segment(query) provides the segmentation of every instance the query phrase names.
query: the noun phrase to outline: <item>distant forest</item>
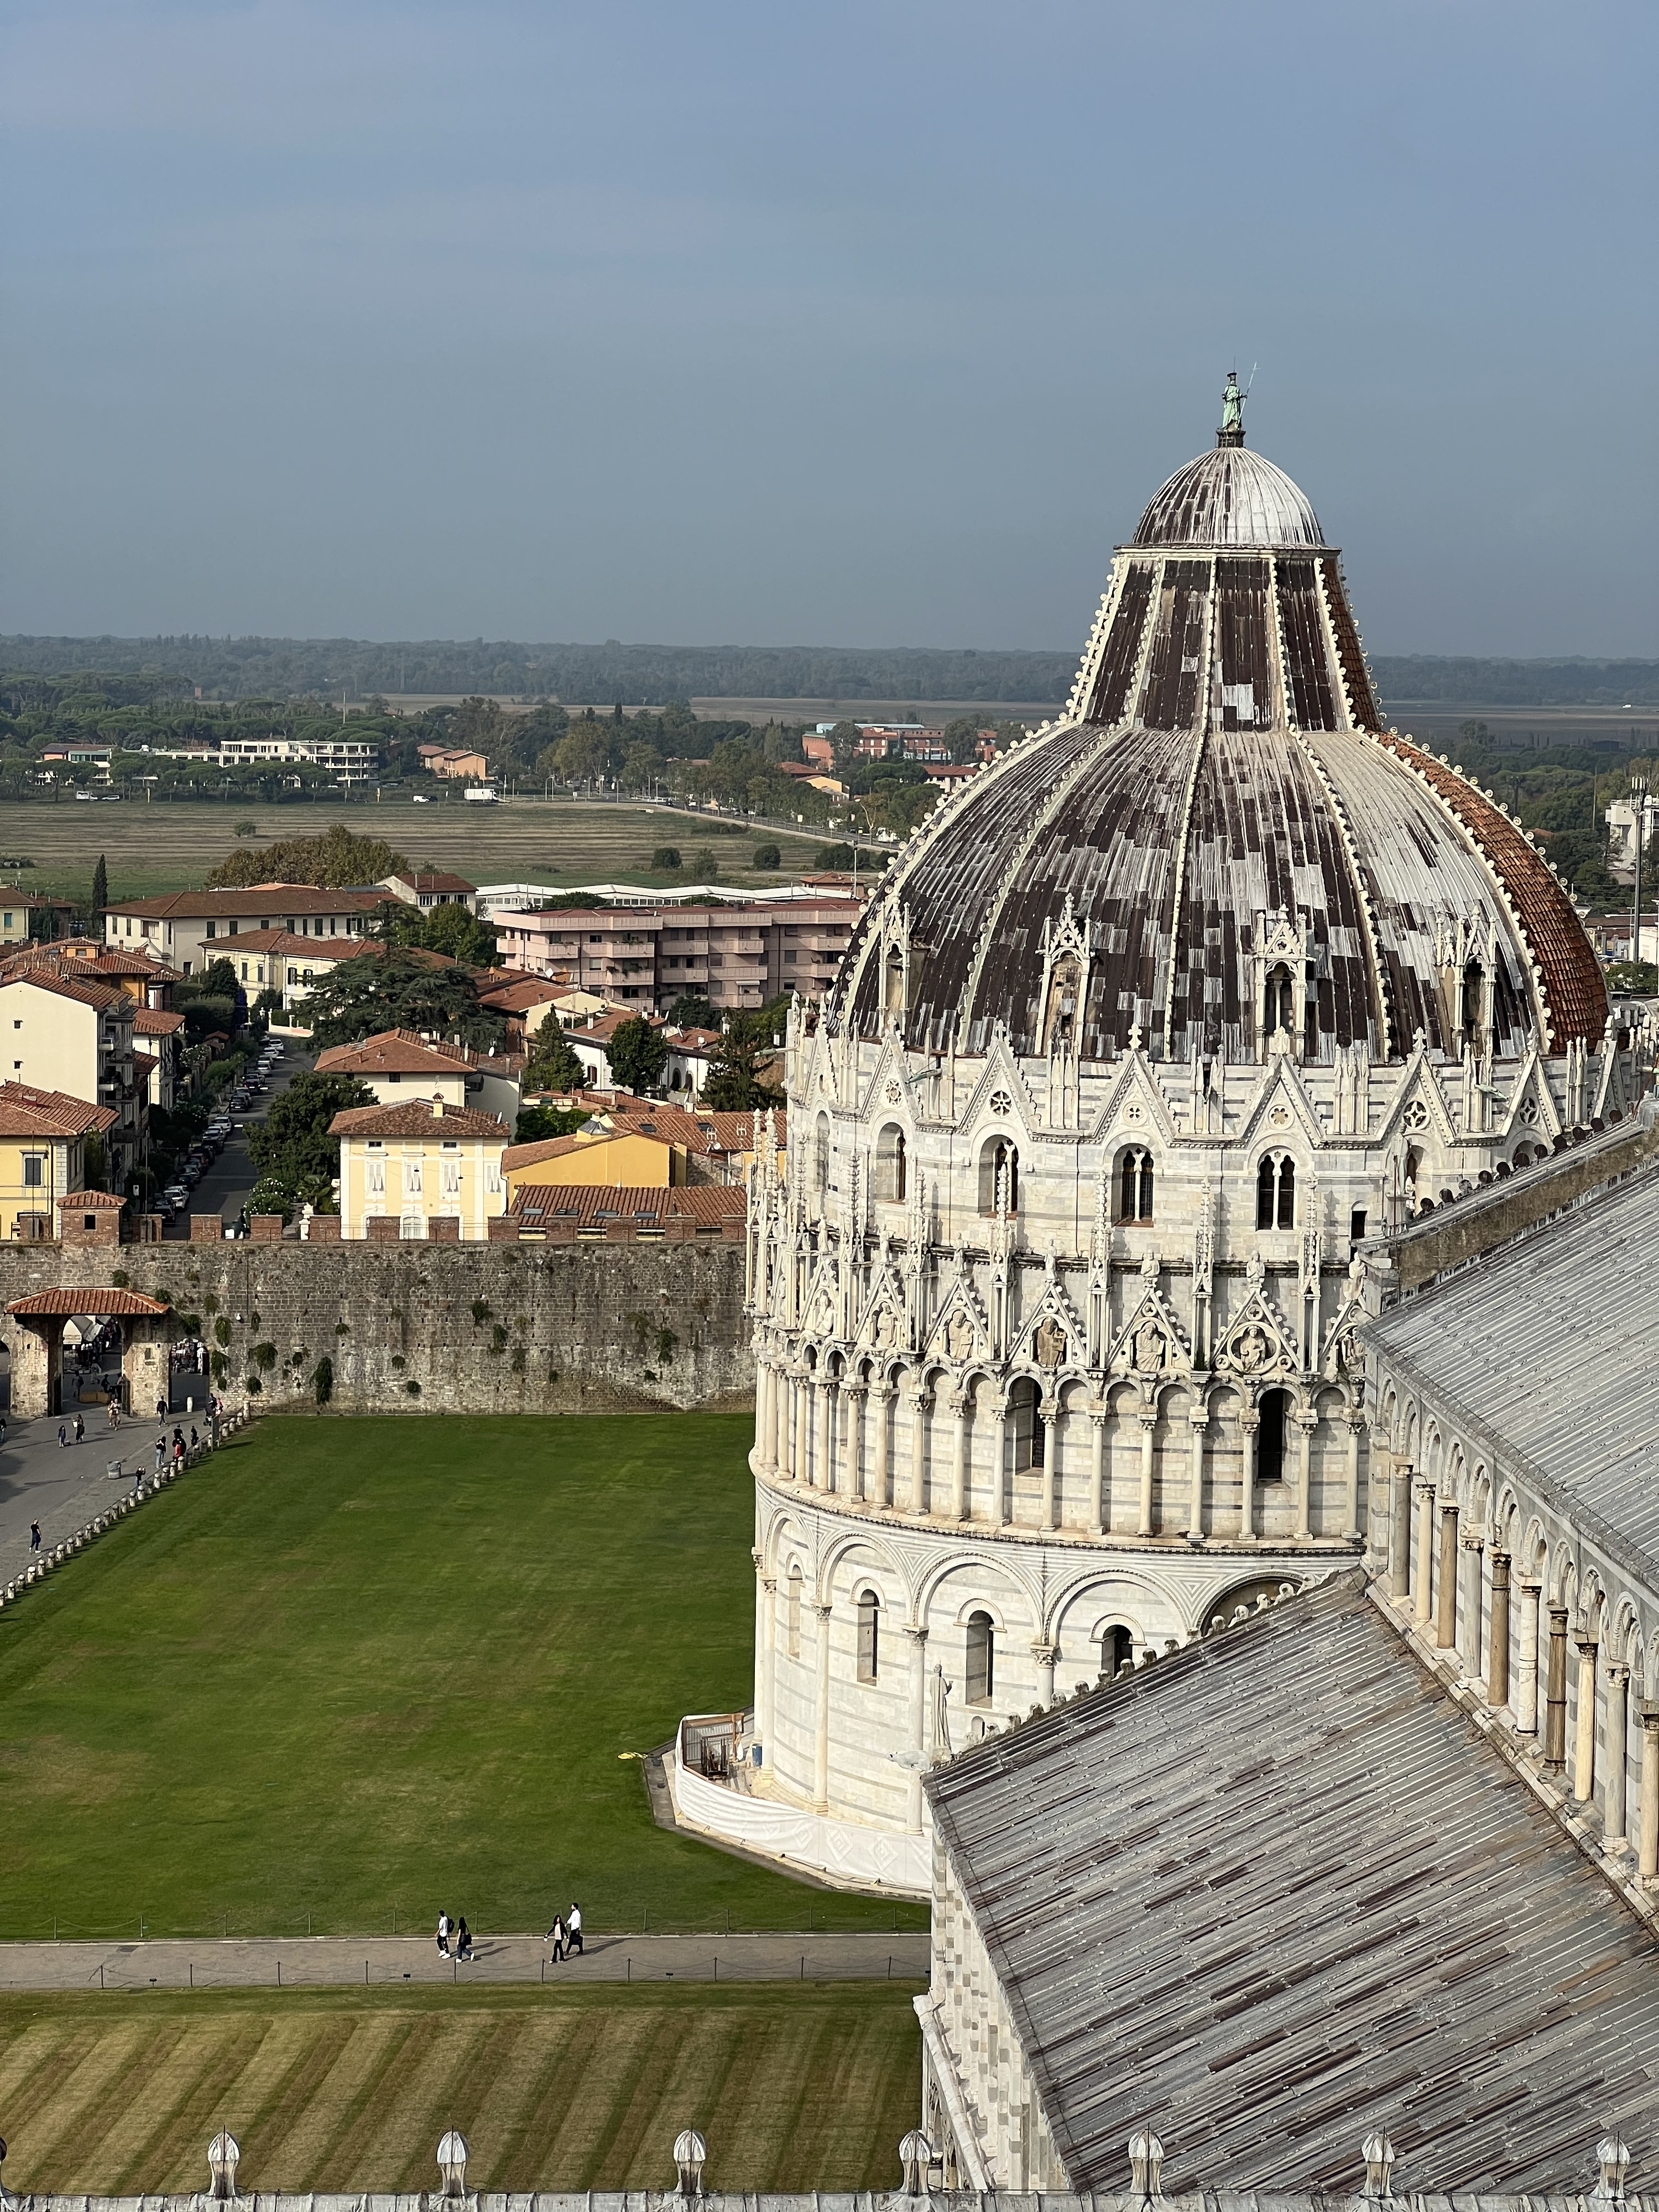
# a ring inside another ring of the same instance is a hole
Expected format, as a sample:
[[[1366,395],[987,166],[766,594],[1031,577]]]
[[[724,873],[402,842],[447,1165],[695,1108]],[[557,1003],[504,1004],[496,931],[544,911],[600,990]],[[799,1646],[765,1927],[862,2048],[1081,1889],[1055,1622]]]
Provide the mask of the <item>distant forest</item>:
[[[189,636],[69,638],[0,635],[0,658],[9,670],[49,677],[85,672],[169,677],[212,699],[365,698],[397,693],[485,694],[637,707],[690,698],[1000,702],[1057,706],[1066,697],[1077,665],[1077,653],[811,647],[529,645],[504,641],[372,641]],[[1659,660],[1536,659],[1374,655],[1373,668],[1385,700],[1535,707],[1659,705]]]

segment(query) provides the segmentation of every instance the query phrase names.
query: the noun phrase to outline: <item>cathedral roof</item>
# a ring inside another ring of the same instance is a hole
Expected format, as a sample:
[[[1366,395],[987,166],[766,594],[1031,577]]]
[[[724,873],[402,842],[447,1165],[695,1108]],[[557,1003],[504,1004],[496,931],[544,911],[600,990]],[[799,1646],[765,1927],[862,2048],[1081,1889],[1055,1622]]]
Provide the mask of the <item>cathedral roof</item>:
[[[1200,457],[1166,484],[1117,556],[1066,714],[940,803],[888,876],[853,937],[840,990],[854,1029],[874,1034],[894,1010],[893,943],[903,934],[903,1028],[913,1046],[980,1051],[1003,1024],[1017,1051],[1039,1053],[1049,1044],[1048,960],[1063,924],[1074,929],[1079,989],[1073,1040],[1084,1059],[1111,1057],[1138,1032],[1156,1056],[1262,1057],[1264,950],[1295,941],[1297,1042],[1316,1061],[1361,1044],[1376,1059],[1404,1060],[1420,1029],[1429,1047],[1456,1058],[1462,1048],[1464,971],[1478,964],[1497,1056],[1600,1037],[1607,1008],[1600,966],[1566,893],[1522,830],[1473,781],[1382,722],[1335,551],[1323,545],[1311,506],[1284,473],[1235,442]]]
[[[1239,2189],[1349,2191],[1361,2129],[1384,2127],[1416,2191],[1568,2190],[1584,2166],[1584,2142],[1610,2127],[1650,2139],[1659,2041],[1659,1940],[1439,1675],[1419,1660],[1354,1571],[969,1752],[927,1780],[937,1829],[989,1954],[1069,2182],[1077,2190],[1123,2191],[1130,2133],[1155,2113],[1171,2194],[1220,2173]]]

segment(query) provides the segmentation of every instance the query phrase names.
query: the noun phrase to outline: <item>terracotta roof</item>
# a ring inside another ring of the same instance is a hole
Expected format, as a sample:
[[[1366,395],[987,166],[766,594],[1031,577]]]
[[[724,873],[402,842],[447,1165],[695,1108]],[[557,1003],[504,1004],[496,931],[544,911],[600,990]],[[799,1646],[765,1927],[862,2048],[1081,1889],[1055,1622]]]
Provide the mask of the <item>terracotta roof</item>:
[[[550,1158],[561,1158],[579,1149],[592,1150],[595,1140],[580,1139],[572,1133],[553,1138],[536,1140],[509,1147],[503,1152],[501,1164],[504,1171],[510,1174],[518,1169],[538,1164]]]
[[[275,884],[250,888],[188,891],[112,902],[106,912],[118,915],[155,920],[173,920],[245,915],[340,914],[370,911],[381,902],[378,890],[321,889],[307,885]]]
[[[479,992],[479,1005],[501,1013],[520,1013],[553,1001],[560,995],[558,987],[543,979],[520,977],[511,981],[494,985]]]
[[[477,1109],[444,1105],[440,1102],[413,1098],[388,1106],[368,1106],[344,1110],[335,1116],[328,1132],[331,1136],[356,1138],[428,1136],[438,1133],[446,1137],[497,1139],[505,1146],[508,1133],[503,1122]]]
[[[409,885],[417,891],[449,891],[471,895],[477,890],[477,885],[453,872],[439,872],[414,873],[404,872],[381,880],[386,884],[399,882]]]
[[[721,1186],[690,1186],[671,1188],[642,1188],[586,1185],[538,1184],[522,1186],[514,1194],[509,1212],[524,1226],[544,1227],[555,1223],[573,1224],[580,1230],[605,1227],[612,1220],[643,1228],[659,1227],[670,1221],[684,1220],[708,1227],[722,1227],[744,1218],[747,1196],[743,1188]]]
[[[281,952],[319,951],[326,957],[326,948],[335,946],[334,958],[348,957],[362,948],[361,940],[351,937],[319,939],[301,935],[279,926],[252,931],[239,931],[234,936],[217,937],[203,945],[204,957],[232,957],[234,954]]]
[[[0,1083],[0,1138],[73,1138],[94,1131],[101,1133],[118,1121],[118,1110],[75,1098],[72,1095],[46,1091],[16,1082]]]
[[[376,1034],[358,1043],[332,1047],[320,1054],[316,1064],[318,1072],[371,1076],[376,1073],[463,1074],[467,1068],[468,1060],[447,1048],[434,1046],[414,1031],[398,1029]]]
[[[32,966],[19,973],[8,973],[0,978],[0,983],[39,988],[102,1011],[120,1005],[132,1005],[117,985],[98,983],[89,979],[72,978],[56,968]]]
[[[27,1317],[71,1318],[82,1314],[91,1316],[160,1317],[170,1310],[169,1305],[128,1289],[64,1286],[46,1290],[9,1303],[5,1310],[9,1314]]]
[[[125,1202],[120,1196],[99,1190],[84,1190],[64,1194],[58,1202],[64,1206],[76,1210],[121,1211]]]
[[[134,1028],[136,1035],[161,1036],[175,1035],[184,1029],[185,1018],[182,1014],[164,1010],[137,1006],[134,1015]]]
[[[751,1112],[694,1112],[675,1105],[654,1102],[624,1094],[605,1105],[605,1116],[644,1133],[651,1133],[703,1156],[749,1152],[754,1143],[754,1124]],[[779,1144],[783,1143],[786,1116],[781,1109],[774,1114]]]

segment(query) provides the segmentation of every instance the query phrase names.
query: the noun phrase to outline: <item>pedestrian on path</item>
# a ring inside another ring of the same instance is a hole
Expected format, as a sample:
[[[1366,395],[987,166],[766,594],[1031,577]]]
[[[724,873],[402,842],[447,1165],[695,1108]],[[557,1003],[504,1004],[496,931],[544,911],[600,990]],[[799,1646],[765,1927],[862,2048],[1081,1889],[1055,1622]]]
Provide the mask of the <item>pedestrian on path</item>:
[[[67,1443],[67,1423],[60,1421],[58,1435],[58,1441],[60,1448],[65,1447]]]
[[[582,1929],[582,1917],[579,1905],[574,1901],[568,1918],[568,1941],[570,1955],[585,1954]]]
[[[471,1962],[473,1956],[471,1935],[465,1917],[462,1916],[459,1922],[457,1951],[458,1960],[461,1962]]]
[[[555,1920],[547,1933],[550,1947],[550,1963],[563,1963],[566,1954],[566,1932],[562,1917],[556,1915]]]
[[[83,1418],[77,1413],[74,1424],[74,1441],[76,1445],[84,1439],[85,1430]]]
[[[165,1466],[167,1449],[167,1441],[164,1435],[158,1435],[155,1447],[155,1472],[159,1474]]]
[[[163,1396],[157,1399],[155,1410],[157,1421],[164,1425],[167,1410],[167,1399]]]
[[[441,1955],[449,1956],[449,1937],[452,1923],[447,1911],[441,1911],[438,1919],[436,1937],[437,1949]]]
[[[116,1400],[112,1396],[106,1402],[106,1414],[108,1427],[112,1432],[118,1431],[119,1418]]]
[[[3,1446],[6,1438],[7,1425],[3,1417],[0,1415],[0,1446]]]
[[[30,1549],[32,1553],[39,1552],[41,1548],[42,1538],[40,1522],[37,1519],[31,1522]]]
[[[196,1426],[192,1424],[190,1431],[189,1449],[192,1454],[199,1449],[199,1439]]]
[[[142,1463],[135,1465],[133,1478],[135,1499],[141,1492],[143,1486],[143,1474]]]

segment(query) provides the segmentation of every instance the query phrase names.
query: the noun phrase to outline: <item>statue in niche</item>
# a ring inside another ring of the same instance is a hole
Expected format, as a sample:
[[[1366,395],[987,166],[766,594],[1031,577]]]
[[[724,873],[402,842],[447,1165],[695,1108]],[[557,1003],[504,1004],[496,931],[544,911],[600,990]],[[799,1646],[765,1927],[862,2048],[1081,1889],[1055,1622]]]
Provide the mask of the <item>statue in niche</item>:
[[[1266,1369],[1271,1362],[1273,1347],[1266,1332],[1261,1327],[1253,1325],[1239,1334],[1229,1348],[1231,1363],[1245,1373],[1257,1373]]]
[[[958,1363],[967,1360],[972,1354],[975,1344],[975,1333],[972,1322],[967,1314],[959,1309],[951,1318],[945,1333],[945,1350],[952,1361]]]
[[[1051,1315],[1045,1320],[1036,1332],[1035,1341],[1036,1358],[1039,1365],[1051,1370],[1057,1369],[1067,1360],[1069,1354],[1069,1340],[1064,1329]]]
[[[949,1759],[952,1752],[950,1723],[947,1705],[951,1686],[941,1666],[936,1666],[933,1671],[932,1705],[931,1746],[932,1756],[936,1759]]]
[[[884,1305],[879,1309],[873,1322],[872,1333],[874,1342],[883,1348],[892,1348],[898,1340],[896,1317],[890,1306]]]
[[[1167,1357],[1167,1341],[1164,1330],[1149,1316],[1136,1328],[1132,1337],[1132,1363],[1136,1372],[1155,1374],[1162,1370]]]
[[[1343,1331],[1338,1340],[1337,1356],[1340,1371],[1348,1379],[1356,1379],[1363,1375],[1364,1364],[1364,1354],[1357,1330],[1351,1327]]]

